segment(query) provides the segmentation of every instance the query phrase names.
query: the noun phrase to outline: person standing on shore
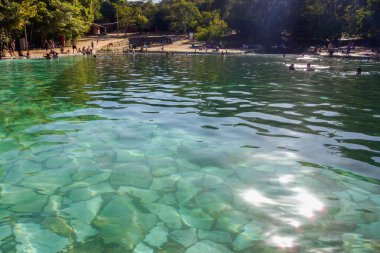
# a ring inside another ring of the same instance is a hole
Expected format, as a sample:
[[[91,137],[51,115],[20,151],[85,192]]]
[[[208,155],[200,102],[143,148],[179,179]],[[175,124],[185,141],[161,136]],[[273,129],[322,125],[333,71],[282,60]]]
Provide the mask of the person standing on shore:
[[[46,51],[47,53],[49,46],[48,42],[46,39],[44,42],[44,48]]]
[[[327,47],[328,51],[328,54],[330,57],[333,56],[334,52],[334,45],[332,41],[330,41],[328,45],[328,49]]]
[[[13,39],[9,47],[9,52],[11,57],[14,57],[15,47],[15,42]]]
[[[78,49],[77,48],[76,43],[73,39],[72,44],[72,45],[73,54],[75,50],[77,54],[78,53]]]
[[[51,42],[51,51],[53,52],[55,49],[55,43],[53,39]]]

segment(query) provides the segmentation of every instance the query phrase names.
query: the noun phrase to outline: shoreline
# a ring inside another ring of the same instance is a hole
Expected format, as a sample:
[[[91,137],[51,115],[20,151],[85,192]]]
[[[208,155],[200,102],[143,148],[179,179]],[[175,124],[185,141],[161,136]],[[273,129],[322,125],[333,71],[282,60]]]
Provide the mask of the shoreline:
[[[77,43],[77,49],[90,46],[92,41],[94,44],[95,55],[107,53],[140,54],[151,54],[174,55],[209,55],[232,56],[249,56],[272,55],[282,56],[282,53],[256,53],[238,48],[232,49],[221,49],[217,52],[213,51],[210,49],[206,51],[197,49],[189,48],[189,44],[187,40],[178,40],[171,44],[164,45],[162,51],[162,46],[154,46],[148,47],[147,52],[142,52],[139,50],[135,50],[135,52],[130,52],[126,53],[124,49],[128,48],[129,42],[128,37],[116,35],[115,34],[108,37],[90,36],[80,39]],[[380,61],[380,55],[373,52],[368,48],[359,48],[357,52],[347,55],[337,52],[333,56],[329,56],[325,51],[318,53],[285,54],[285,56],[309,56],[328,59],[367,60]],[[16,56],[12,58],[8,57],[1,58],[1,61],[14,60],[41,59],[45,59],[46,49],[39,49],[35,50],[30,50],[30,58]],[[69,52],[64,54],[59,53],[59,57],[80,56],[89,56],[82,53],[73,53],[72,46],[66,47],[64,51]]]
[[[273,53],[251,53],[239,52],[241,53],[233,52],[222,53],[220,52],[198,52],[200,51],[195,52],[190,50],[188,51],[177,51],[173,50],[161,51],[156,50],[152,51],[142,52],[138,51],[134,52],[128,52],[128,53],[118,50],[109,51],[100,51],[100,53],[117,53],[127,55],[134,55],[132,54],[141,55],[149,54],[174,55],[203,55],[226,56],[266,56],[264,55],[273,56],[283,56],[283,54]],[[314,57],[322,59],[337,59],[358,60],[367,60],[380,61],[380,57],[358,55],[346,56],[337,55],[331,56],[320,54],[286,54],[285,59],[290,57],[287,56],[298,57],[304,57],[302,56]],[[307,58],[304,59],[307,60]]]
[[[115,50],[111,49],[105,50],[103,48],[108,46],[105,46],[96,51],[95,55],[90,55],[79,53],[59,54],[58,58],[65,57],[75,57],[80,56],[91,57],[105,54],[110,53],[116,53],[122,55],[166,55],[171,56],[180,55],[191,56],[195,55],[200,56],[202,55],[207,56],[264,56],[266,55],[271,56],[281,56],[284,54],[270,53],[261,53],[229,52],[225,53],[217,52],[195,52],[191,50],[185,51],[178,51],[174,50],[160,51],[157,50],[144,52],[129,52],[127,53],[120,50]],[[330,56],[322,54],[286,54],[284,59],[292,57],[304,57],[302,56],[316,57],[322,59],[335,59],[358,60],[363,60],[379,62],[380,58],[375,56],[370,56],[354,55],[350,56],[340,55],[336,55]],[[0,62],[3,61],[18,60],[16,61],[24,60],[45,59],[44,54],[39,53],[35,54],[28,58],[19,56],[12,58],[7,57],[0,60]],[[48,60],[55,60],[53,58]],[[306,57],[305,60],[309,60]]]

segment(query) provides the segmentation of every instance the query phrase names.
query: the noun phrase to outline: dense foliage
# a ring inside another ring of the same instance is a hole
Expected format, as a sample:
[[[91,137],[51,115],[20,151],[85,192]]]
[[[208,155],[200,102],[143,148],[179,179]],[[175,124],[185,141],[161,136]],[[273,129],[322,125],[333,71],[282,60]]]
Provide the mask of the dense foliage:
[[[262,44],[266,47],[276,44],[323,42],[328,39],[346,37],[362,37],[373,43],[380,44],[380,0],[211,0],[173,0],[151,1],[99,0],[0,0],[0,33],[18,37],[23,36],[26,27],[29,34],[41,41],[45,39],[62,35],[69,39],[78,37],[88,32],[92,22],[119,22],[119,31],[152,31],[186,33],[190,31],[196,32],[196,38],[206,41],[216,41],[228,34],[235,34],[245,41]]]
[[[64,36],[68,39],[74,39],[88,32],[90,25],[100,14],[99,10],[102,3],[98,0],[21,0],[0,0],[0,35],[14,38],[24,36],[27,32],[29,35],[29,39],[36,38],[40,41],[51,38],[55,38],[59,35]]]

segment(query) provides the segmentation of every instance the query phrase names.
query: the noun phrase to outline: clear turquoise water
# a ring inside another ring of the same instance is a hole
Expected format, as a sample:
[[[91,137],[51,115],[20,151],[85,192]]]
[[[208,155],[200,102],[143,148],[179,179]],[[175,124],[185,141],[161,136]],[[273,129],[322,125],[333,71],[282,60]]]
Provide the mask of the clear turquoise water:
[[[271,56],[174,56],[146,55],[126,56],[116,55],[100,55],[97,59],[76,57],[56,60],[0,61],[0,219],[0,252],[161,252],[209,252],[380,252],[380,64],[372,62],[286,58]],[[318,70],[310,74],[300,69],[310,60]],[[293,73],[288,72],[285,64],[293,62],[299,70]],[[359,78],[352,72],[359,64],[365,73]]]

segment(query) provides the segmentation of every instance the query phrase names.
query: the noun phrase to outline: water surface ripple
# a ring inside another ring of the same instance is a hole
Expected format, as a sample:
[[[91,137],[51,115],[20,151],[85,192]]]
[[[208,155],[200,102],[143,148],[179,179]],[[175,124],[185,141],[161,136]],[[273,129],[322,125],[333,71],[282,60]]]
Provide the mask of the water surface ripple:
[[[285,58],[274,56],[177,56],[104,54],[95,59],[76,57],[53,60],[2,61],[0,81],[0,245],[0,252],[188,252],[380,252],[380,97],[380,63],[316,58],[311,62],[317,71],[310,73],[304,71],[307,60],[291,56]],[[365,73],[358,78],[353,71],[359,64]],[[298,70],[290,73],[285,66],[293,62]]]

